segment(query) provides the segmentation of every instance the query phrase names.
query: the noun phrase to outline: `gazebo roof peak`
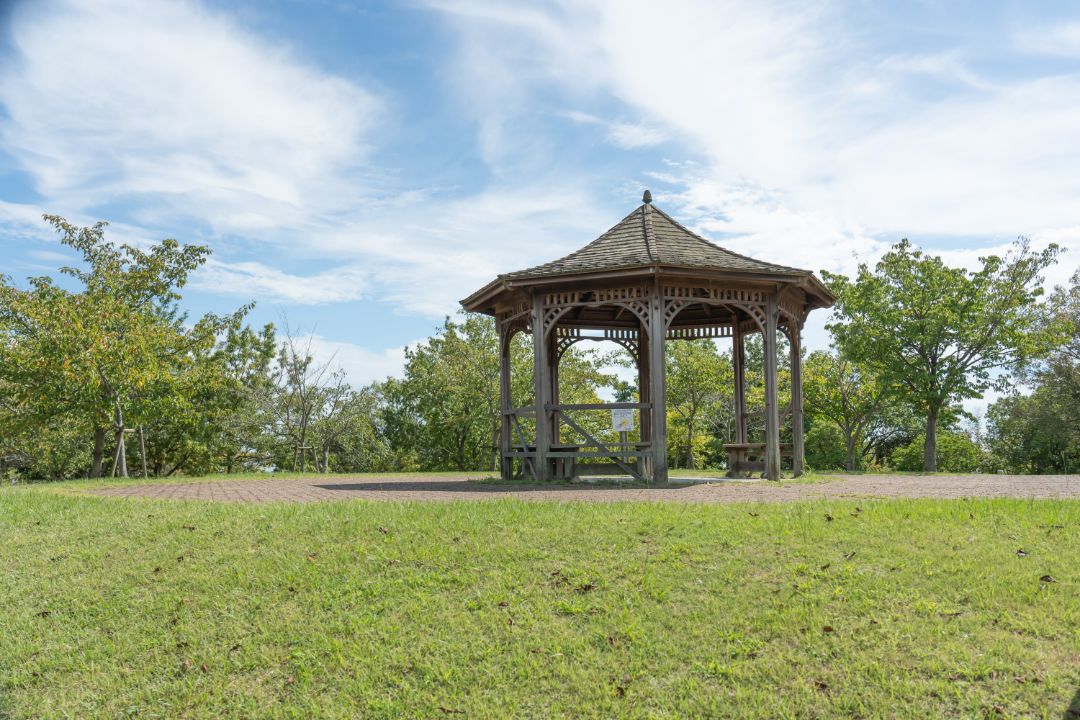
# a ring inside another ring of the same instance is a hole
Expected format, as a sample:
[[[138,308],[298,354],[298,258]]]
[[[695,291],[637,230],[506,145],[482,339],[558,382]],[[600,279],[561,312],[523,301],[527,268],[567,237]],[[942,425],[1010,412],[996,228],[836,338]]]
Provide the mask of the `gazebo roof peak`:
[[[725,249],[695,234],[655,205],[650,190],[645,190],[641,204],[621,221],[595,240],[578,250],[557,260],[503,275],[505,279],[516,280],[582,274],[649,266],[661,266],[749,273],[796,275],[810,275],[809,271],[757,260]]]
[[[613,227],[585,246],[559,259],[521,270],[503,274],[461,302],[466,309],[493,312],[489,301],[499,293],[532,286],[548,285],[560,282],[657,273],[706,277],[739,277],[746,281],[764,281],[800,284],[815,296],[819,306],[830,306],[834,299],[811,271],[762,261],[730,251],[695,234],[655,205],[650,191],[645,189],[640,205]]]

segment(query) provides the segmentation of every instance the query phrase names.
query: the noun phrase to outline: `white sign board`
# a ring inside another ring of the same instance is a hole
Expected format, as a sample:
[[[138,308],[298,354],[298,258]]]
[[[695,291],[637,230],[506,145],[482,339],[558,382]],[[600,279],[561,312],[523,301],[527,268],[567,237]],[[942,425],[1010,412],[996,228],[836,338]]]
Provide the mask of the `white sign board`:
[[[628,432],[634,430],[634,417],[632,409],[611,409],[612,423],[612,429],[619,432]]]

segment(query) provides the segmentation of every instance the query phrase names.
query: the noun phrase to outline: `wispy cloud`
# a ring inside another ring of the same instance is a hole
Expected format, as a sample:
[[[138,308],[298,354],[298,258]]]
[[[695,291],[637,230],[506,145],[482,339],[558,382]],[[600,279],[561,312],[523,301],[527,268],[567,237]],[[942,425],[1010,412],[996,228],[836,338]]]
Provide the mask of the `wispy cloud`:
[[[841,5],[776,2],[668,2],[660,13],[652,2],[598,0],[567,6],[532,5],[510,16],[493,4],[478,1],[439,5],[444,11],[469,20],[473,39],[490,35],[501,39],[485,46],[488,63],[503,62],[502,49],[527,47],[541,53],[533,64],[549,69],[543,81],[560,83],[568,92],[591,96],[605,92],[624,103],[619,112],[637,112],[680,139],[702,161],[696,187],[687,190],[692,205],[726,216],[741,215],[759,229],[787,225],[791,246],[831,255],[836,235],[821,224],[842,228],[852,242],[868,236],[915,234],[1010,237],[1076,226],[1080,179],[1074,164],[1080,152],[1080,84],[1074,75],[1032,70],[985,79],[958,50],[906,54],[875,50],[848,20]],[[1060,53],[1073,47],[1075,27],[1065,23],[1043,34]],[[761,203],[746,202],[746,187],[763,189]],[[753,232],[748,223],[728,221],[723,230]],[[948,92],[925,85],[928,78],[947,85]],[[705,195],[720,204],[704,207]],[[549,28],[554,23],[564,31],[557,36]]]
[[[137,201],[143,218],[195,216],[218,231],[248,231],[303,222],[313,212],[337,210],[360,192],[354,171],[366,160],[370,131],[380,111],[380,100],[368,90],[303,63],[288,50],[255,37],[223,15],[184,1],[160,0],[156,2],[57,0],[17,5],[11,22],[15,56],[0,69],[0,96],[7,114],[0,131],[6,149],[33,179],[37,191],[66,212],[106,203]]]
[[[252,261],[227,263],[212,258],[194,275],[192,287],[219,294],[225,294],[248,298],[254,297],[279,302],[306,305],[356,300],[364,297],[371,274],[359,266],[341,266],[315,274],[305,276],[288,273],[261,263]]]

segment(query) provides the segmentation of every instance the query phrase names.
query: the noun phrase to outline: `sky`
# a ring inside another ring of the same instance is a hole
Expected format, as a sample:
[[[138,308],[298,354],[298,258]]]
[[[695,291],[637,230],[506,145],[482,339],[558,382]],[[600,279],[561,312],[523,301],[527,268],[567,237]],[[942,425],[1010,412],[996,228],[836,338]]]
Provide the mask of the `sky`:
[[[637,206],[646,187],[660,207],[705,237],[738,252],[785,265],[850,273],[903,237],[958,264],[972,267],[986,254],[1003,252],[1019,235],[1068,248],[1047,282],[1063,284],[1080,263],[1080,6],[1072,2],[775,2],[592,0],[557,2],[278,0],[0,0],[0,272],[21,281],[75,261],[40,216],[52,212],[84,225],[107,219],[112,239],[139,244],[167,237],[211,247],[213,255],[184,292],[191,314],[228,311],[253,300],[252,323],[283,322],[316,335],[315,349],[344,368],[358,385],[401,371],[404,347],[428,337],[463,298],[499,274],[555,259],[589,242]],[[807,324],[807,348],[827,347],[827,312],[817,311]]]

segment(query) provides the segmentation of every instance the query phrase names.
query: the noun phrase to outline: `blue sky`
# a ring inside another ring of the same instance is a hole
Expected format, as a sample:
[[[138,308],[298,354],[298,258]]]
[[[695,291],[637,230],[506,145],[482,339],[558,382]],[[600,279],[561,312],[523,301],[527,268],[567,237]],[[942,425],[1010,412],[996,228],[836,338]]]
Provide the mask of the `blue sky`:
[[[54,272],[71,257],[39,219],[44,211],[87,224],[105,218],[116,239],[139,243],[167,236],[211,246],[214,258],[193,280],[185,296],[191,311],[228,310],[254,298],[253,322],[282,321],[317,332],[319,353],[333,354],[358,383],[398,371],[404,346],[426,337],[459,300],[497,274],[555,258],[588,242],[633,209],[647,186],[660,206],[712,240],[762,259],[819,270],[849,271],[903,236],[965,265],[1025,234],[1038,245],[1056,241],[1070,250],[1048,279],[1063,283],[1080,261],[1080,8],[1071,2],[650,2],[500,3],[470,0],[420,2],[35,0],[6,4],[0,13],[0,272],[17,278]],[[809,325],[809,347],[827,344],[820,311]]]

